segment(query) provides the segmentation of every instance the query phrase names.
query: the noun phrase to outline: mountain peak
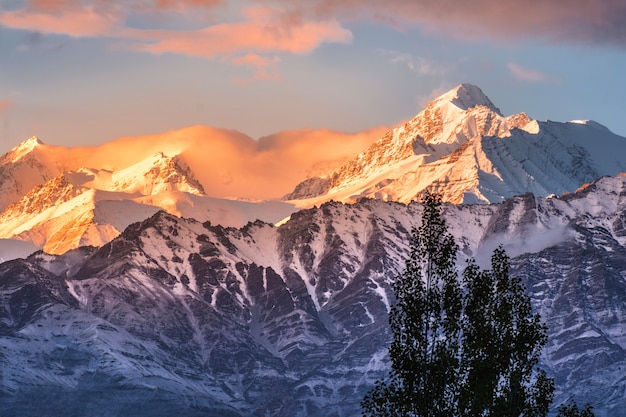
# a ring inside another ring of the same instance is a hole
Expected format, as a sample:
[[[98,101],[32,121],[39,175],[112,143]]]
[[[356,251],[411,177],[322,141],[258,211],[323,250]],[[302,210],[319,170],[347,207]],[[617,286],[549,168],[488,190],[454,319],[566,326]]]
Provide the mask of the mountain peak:
[[[432,102],[441,105],[450,103],[462,110],[467,110],[477,106],[485,106],[497,113],[498,115],[502,115],[500,111],[482,91],[479,87],[468,83],[463,83],[445,93]]]
[[[43,145],[43,142],[36,136],[32,136],[21,143],[20,146],[25,146],[23,145],[32,146]]]
[[[32,136],[22,142],[11,150],[5,155],[13,162],[17,161],[40,146],[44,145],[36,136]]]
[[[205,195],[204,189],[184,160],[178,155],[172,156],[168,156],[162,152],[158,152],[153,155],[131,166],[116,172],[112,176],[112,189],[117,191],[134,192],[139,192],[144,195],[153,195],[165,191],[182,191],[197,195]]]
[[[613,175],[625,170],[626,164],[615,156],[626,152],[625,140],[593,122],[539,122],[531,119],[523,112],[505,118],[479,87],[469,84],[461,84],[431,102],[427,107],[410,121],[390,131],[360,154],[347,162],[337,171],[324,178],[310,179],[297,185],[294,192],[286,196],[294,204],[305,207],[330,200],[352,202],[364,197],[405,202],[413,200],[425,189],[437,190],[446,201],[454,203],[498,202],[515,195],[531,192],[539,196],[572,192],[581,184],[603,175]]]

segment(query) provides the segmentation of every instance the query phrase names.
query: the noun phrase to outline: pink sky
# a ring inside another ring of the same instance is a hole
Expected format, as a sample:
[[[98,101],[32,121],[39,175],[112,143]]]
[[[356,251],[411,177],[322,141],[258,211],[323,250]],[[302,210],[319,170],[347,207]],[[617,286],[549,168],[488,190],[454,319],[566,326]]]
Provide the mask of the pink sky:
[[[0,152],[4,152],[29,136],[36,135],[48,143],[73,145],[105,142],[120,136],[156,133],[198,124],[235,129],[256,138],[285,130],[309,128],[356,132],[380,125],[393,125],[413,116],[430,97],[464,81],[479,85],[505,113],[525,111],[537,119],[594,119],[621,134],[626,134],[621,122],[626,94],[621,72],[626,65],[626,3],[620,0],[565,0],[542,2],[485,0],[436,2],[421,0],[309,0],[305,1],[281,0],[123,0],[14,0],[0,4]]]

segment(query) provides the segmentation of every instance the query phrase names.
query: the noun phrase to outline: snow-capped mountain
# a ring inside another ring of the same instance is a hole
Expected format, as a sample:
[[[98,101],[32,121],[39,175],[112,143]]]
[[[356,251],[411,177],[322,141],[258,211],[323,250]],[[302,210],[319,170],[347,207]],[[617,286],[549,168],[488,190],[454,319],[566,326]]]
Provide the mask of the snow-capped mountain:
[[[603,175],[613,175],[626,170],[626,139],[593,122],[538,122],[523,113],[505,117],[477,86],[463,84],[433,101],[411,121],[392,130],[352,159],[336,150],[322,152],[309,146],[304,153],[296,137],[300,134],[313,144],[324,143],[333,133],[292,132],[261,139],[253,147],[243,135],[233,132],[200,127],[144,138],[125,138],[93,148],[65,148],[46,145],[35,138],[30,138],[0,158],[0,234],[0,260],[27,253],[1,250],[15,241],[28,242],[50,253],[59,254],[82,245],[101,245],[109,241],[130,224],[150,216],[161,209],[176,215],[236,228],[256,219],[274,223],[286,218],[299,207],[310,207],[330,200],[352,202],[364,197],[403,202],[412,201],[425,188],[437,190],[448,201],[456,203],[499,202],[506,198],[529,192],[539,196],[569,192]],[[250,201],[230,192],[244,192],[248,195],[272,195],[271,177],[276,183],[276,191],[287,183],[298,184],[284,202],[264,199]],[[301,182],[307,172],[321,172],[330,172],[322,177],[313,176]],[[342,137],[342,143],[352,143],[350,137]],[[33,246],[21,246],[27,251]]]
[[[242,228],[227,228],[159,212],[143,222],[135,223],[102,248],[82,248],[57,256],[40,253],[0,265],[0,409],[7,415],[59,414],[88,416],[107,415],[272,416],[360,416],[359,401],[388,365],[386,351],[389,339],[387,313],[394,296],[389,286],[403,267],[411,228],[418,225],[422,206],[364,199],[352,205],[333,202],[295,213],[279,228],[263,222],[250,223]],[[538,198],[528,194],[490,205],[446,205],[444,216],[461,249],[459,267],[465,257],[475,257],[484,265],[493,248],[502,243],[512,257],[513,274],[523,277],[536,309],[547,324],[550,337],[541,363],[555,379],[557,387],[556,406],[573,396],[579,403],[591,402],[598,417],[621,416],[625,407],[626,319],[626,177],[605,177],[576,192],[562,197]]]
[[[4,202],[8,203],[0,214],[0,238],[29,242],[48,253],[57,254],[85,245],[101,246],[115,237],[130,224],[145,219],[162,209],[179,216],[192,217],[202,221],[210,221],[229,226],[240,226],[249,221],[260,219],[271,222],[276,222],[288,216],[294,209],[291,205],[278,202],[256,202],[232,201],[206,196],[204,189],[184,160],[179,155],[169,156],[159,152],[129,166],[118,170],[89,168],[83,167],[73,171],[66,168],[73,165],[70,158],[57,148],[44,145],[37,138],[31,138],[4,156],[5,177],[2,186],[7,189]],[[16,201],[10,202],[33,184],[32,188]],[[11,256],[3,251],[1,257],[8,260]],[[24,250],[31,250],[32,246],[24,246]]]
[[[65,168],[64,163],[56,158],[56,153],[51,149],[43,147],[41,142],[37,137],[33,137],[23,142],[0,158],[0,210],[4,210],[8,205],[18,200],[36,186],[42,184],[56,176],[60,170],[61,171]]]
[[[605,175],[613,175],[626,170],[626,138],[616,135],[597,123],[589,121],[577,121],[565,123],[535,121],[523,113],[505,117],[478,87],[468,84],[461,84],[432,102],[411,121],[388,132],[383,137],[331,175],[309,178],[284,197],[303,208],[331,200],[349,202],[365,197],[393,201],[407,202],[415,199],[425,189],[437,190],[446,200],[455,203],[487,203],[500,202],[507,198],[529,192],[539,196],[572,192],[582,185]]]

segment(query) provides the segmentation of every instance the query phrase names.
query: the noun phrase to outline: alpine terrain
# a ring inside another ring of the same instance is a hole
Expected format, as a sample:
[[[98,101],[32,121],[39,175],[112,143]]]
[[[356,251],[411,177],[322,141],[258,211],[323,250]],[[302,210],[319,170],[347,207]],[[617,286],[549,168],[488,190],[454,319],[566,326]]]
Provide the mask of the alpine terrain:
[[[0,239],[11,239],[0,247],[14,246],[16,240],[32,243],[24,249],[42,248],[47,253],[60,254],[83,245],[101,245],[110,241],[133,222],[142,220],[161,210],[181,216],[219,223],[228,226],[241,226],[249,221],[259,219],[275,223],[293,212],[293,206],[277,201],[261,201],[253,202],[207,196],[202,184],[197,180],[191,169],[180,155],[168,156],[160,151],[127,167],[118,169],[81,167],[74,170],[68,168],[77,165],[70,151],[43,144],[38,138],[31,138],[0,158]],[[0,259],[11,259],[10,253],[0,253]]]
[[[0,249],[0,301],[0,415],[5,416],[57,415],[72,416],[359,416],[361,398],[388,369],[388,310],[394,301],[391,284],[404,267],[411,229],[420,225],[421,203],[414,201],[423,189],[437,190],[446,197],[443,215],[460,248],[458,271],[470,257],[486,268],[493,249],[502,244],[512,259],[512,275],[520,276],[548,329],[548,341],[540,364],[556,382],[555,408],[573,398],[580,404],[590,403],[598,417],[622,417],[626,404],[626,186],[625,139],[594,122],[538,122],[523,114],[505,117],[477,87],[465,83],[430,103],[423,112],[326,175],[294,178],[294,190],[283,201],[244,201],[208,195],[211,184],[200,180],[187,154],[167,149],[118,165],[77,158],[71,149],[48,146],[32,138],[0,158],[0,236],[6,239]]]
[[[403,202],[413,201],[426,188],[442,193],[444,200],[455,203],[494,203],[529,191],[537,196],[558,195],[574,191],[579,187],[604,175],[615,175],[626,170],[626,140],[594,121],[576,121],[565,123],[535,121],[524,113],[504,117],[500,111],[478,87],[468,84],[462,84],[430,103],[422,112],[405,124],[390,131],[379,140],[333,173],[326,176],[309,178],[300,184],[284,198],[304,207],[330,200],[352,202],[364,197]]]

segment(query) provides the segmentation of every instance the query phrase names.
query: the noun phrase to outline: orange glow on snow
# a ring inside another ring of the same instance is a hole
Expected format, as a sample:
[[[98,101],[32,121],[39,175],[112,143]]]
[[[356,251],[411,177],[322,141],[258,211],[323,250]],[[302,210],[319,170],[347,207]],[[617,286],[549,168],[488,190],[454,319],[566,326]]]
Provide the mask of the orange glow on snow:
[[[155,135],[121,138],[96,147],[78,147],[68,149],[66,165],[75,170],[81,167],[101,169],[120,170],[159,152],[169,156],[181,154],[203,186],[207,195],[214,197],[260,200],[278,198],[292,191],[296,184],[308,177],[330,173],[348,159],[353,157],[382,136],[389,129],[382,126],[354,134],[322,130],[297,130],[282,132],[262,138],[257,141],[237,131],[201,126],[196,126]]]

